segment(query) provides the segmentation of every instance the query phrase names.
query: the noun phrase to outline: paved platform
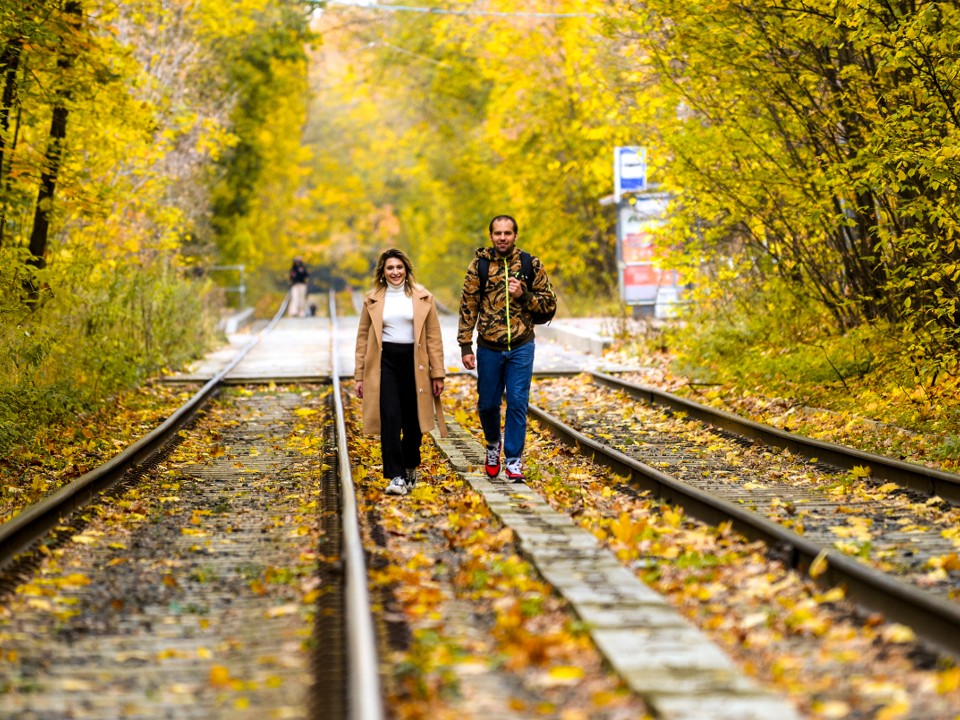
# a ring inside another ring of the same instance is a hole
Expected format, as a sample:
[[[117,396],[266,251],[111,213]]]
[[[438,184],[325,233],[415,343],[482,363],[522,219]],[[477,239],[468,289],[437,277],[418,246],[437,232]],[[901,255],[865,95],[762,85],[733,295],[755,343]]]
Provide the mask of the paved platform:
[[[659,718],[670,720],[798,720],[801,716],[788,701],[759,687],[754,681],[741,672],[720,647],[713,643],[632,573],[592,535],[566,515],[555,511],[535,491],[523,484],[489,479],[483,471],[483,446],[454,422],[448,422],[449,437],[443,439],[434,431],[434,439],[460,475],[483,497],[493,512],[516,533],[522,553],[566,600],[587,626],[599,651],[633,691],[642,696]]]
[[[219,373],[244,346],[254,340],[259,340],[251,351],[227,376],[229,382],[257,382],[270,379],[292,382],[319,382],[329,379],[331,371],[331,327],[329,319],[324,317],[282,318],[271,332],[264,334],[265,322],[259,321],[227,335],[227,343],[180,372],[166,377],[169,382],[205,382]],[[611,336],[600,334],[616,326],[614,320],[598,318],[556,322],[537,328],[537,342],[534,373],[554,373],[577,372],[586,368],[612,371],[620,369],[604,363],[602,352],[612,341]],[[354,351],[359,317],[339,319],[337,329],[337,356],[341,377],[352,378],[354,370]],[[448,374],[464,372],[457,343],[457,317],[443,315],[441,322],[445,355],[444,362]]]

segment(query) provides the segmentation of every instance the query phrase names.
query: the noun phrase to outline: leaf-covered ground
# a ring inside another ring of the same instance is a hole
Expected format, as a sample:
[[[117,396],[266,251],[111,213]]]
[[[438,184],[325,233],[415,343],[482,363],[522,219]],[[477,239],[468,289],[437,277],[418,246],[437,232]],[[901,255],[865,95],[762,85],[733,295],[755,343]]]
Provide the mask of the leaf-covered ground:
[[[167,385],[157,382],[121,395],[91,414],[75,416],[70,422],[51,424],[41,429],[31,443],[0,459],[0,522],[104,463],[157,427],[196,392],[197,388]]]
[[[324,593],[322,568],[339,560],[324,538],[322,506],[326,460],[322,428],[330,387],[262,387],[227,389],[180,437],[180,441],[160,463],[102,497],[56,529],[54,538],[37,547],[36,569],[0,604],[0,717],[51,718],[187,717],[192,718],[306,718],[315,615]]]
[[[674,356],[650,348],[648,344],[627,339],[620,342],[604,356],[611,363],[640,368],[623,376],[637,383],[653,386],[791,432],[953,472],[960,472],[960,378],[941,376],[934,384],[915,377],[909,384],[891,373],[826,382],[801,382],[795,379],[778,377],[753,378],[749,384],[733,382],[737,373],[713,369],[710,374],[731,377],[729,381],[702,382],[697,376],[678,374],[675,370],[678,364]]]
[[[590,381],[588,375],[571,378],[541,379],[533,386],[533,402],[542,406],[548,403],[552,413],[571,426],[690,485],[750,509],[814,541],[859,558],[944,597],[960,598],[960,509],[951,504],[896,485],[870,479],[868,467],[857,466],[845,473],[778,448],[740,441],[706,424],[643,402]]]
[[[511,547],[511,533],[497,526],[478,498],[456,478],[428,442],[424,451],[431,479],[406,498],[383,498],[376,444],[366,439],[354,446],[366,458],[359,482],[375,560],[372,565],[383,608],[384,633],[390,642],[388,690],[399,717],[488,717],[491,702],[507,717],[643,717],[643,705],[605,672],[582,629]],[[626,486],[603,469],[577,458],[532,428],[528,448],[528,483],[608,545],[622,560],[728,650],[757,679],[788,694],[805,713],[816,718],[960,718],[960,667],[919,649],[907,630],[846,603],[841,590],[820,591],[768,558],[759,545],[747,543],[725,528],[708,528]],[[809,391],[788,397],[776,388],[757,387],[752,394],[733,387],[696,385],[693,379],[672,375],[665,359],[630,351],[608,357],[647,367],[634,378],[801,433],[917,461],[931,461],[927,449],[949,447],[949,411],[930,410],[926,399],[886,396],[871,411],[870,402],[839,404],[843,392],[829,398]],[[194,391],[159,385],[145,389],[67,427],[51,427],[29,447],[0,461],[2,518],[101,463],[152,429]],[[450,382],[445,401],[457,421],[478,434],[472,381],[464,378]],[[898,405],[923,409],[914,425]],[[935,443],[923,433],[938,422],[945,423]],[[951,459],[937,461],[950,470]]]
[[[622,479],[577,456],[534,428],[530,433],[526,450],[528,482],[560,511],[570,514],[615,552],[628,566],[712,637],[760,681],[788,695],[804,713],[817,718],[950,718],[960,716],[960,667],[948,660],[939,659],[916,644],[911,631],[848,603],[841,589],[821,590],[766,555],[762,544],[748,542],[726,527],[709,527],[625,484]],[[458,377],[449,382],[447,400],[456,402],[456,418],[477,433],[473,380]]]
[[[359,434],[356,403],[347,403],[351,411],[351,458],[358,466],[355,477],[371,561],[371,579],[388,648],[386,657],[388,705],[396,718],[556,718],[560,720],[645,718],[644,704],[625,689],[619,679],[608,673],[584,628],[516,550],[512,531],[502,526],[480,498],[452,469],[429,440],[425,441],[422,480],[403,498],[385,496],[378,439]]]

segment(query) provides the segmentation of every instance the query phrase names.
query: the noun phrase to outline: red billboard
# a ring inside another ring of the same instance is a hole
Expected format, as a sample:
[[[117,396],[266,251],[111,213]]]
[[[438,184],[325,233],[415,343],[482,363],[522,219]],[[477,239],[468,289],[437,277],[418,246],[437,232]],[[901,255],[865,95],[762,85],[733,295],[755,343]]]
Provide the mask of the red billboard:
[[[618,224],[618,265],[620,269],[621,298],[628,304],[645,305],[654,305],[662,287],[675,285],[675,273],[664,274],[657,266],[653,238],[653,230],[663,224],[667,206],[667,196],[663,194],[635,195],[620,204]]]

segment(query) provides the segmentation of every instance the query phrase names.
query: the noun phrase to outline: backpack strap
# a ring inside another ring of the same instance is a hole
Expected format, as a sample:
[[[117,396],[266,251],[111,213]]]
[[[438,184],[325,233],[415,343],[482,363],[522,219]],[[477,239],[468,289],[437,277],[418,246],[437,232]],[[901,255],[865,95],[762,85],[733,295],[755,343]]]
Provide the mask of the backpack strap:
[[[534,275],[533,270],[532,256],[527,251],[521,251],[520,254],[522,273],[527,284],[527,289],[532,291],[532,283]]]

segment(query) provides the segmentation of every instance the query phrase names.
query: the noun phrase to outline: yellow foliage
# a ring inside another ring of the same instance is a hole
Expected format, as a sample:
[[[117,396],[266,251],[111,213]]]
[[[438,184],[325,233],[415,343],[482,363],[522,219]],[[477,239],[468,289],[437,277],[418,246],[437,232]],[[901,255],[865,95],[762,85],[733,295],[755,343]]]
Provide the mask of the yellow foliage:
[[[679,527],[683,520],[684,512],[682,508],[678,507],[672,507],[674,508],[665,509],[662,514],[664,522],[668,525],[675,528]]]
[[[623,511],[618,518],[609,525],[611,533],[618,541],[625,545],[632,545],[640,530],[634,525],[629,514]]]

